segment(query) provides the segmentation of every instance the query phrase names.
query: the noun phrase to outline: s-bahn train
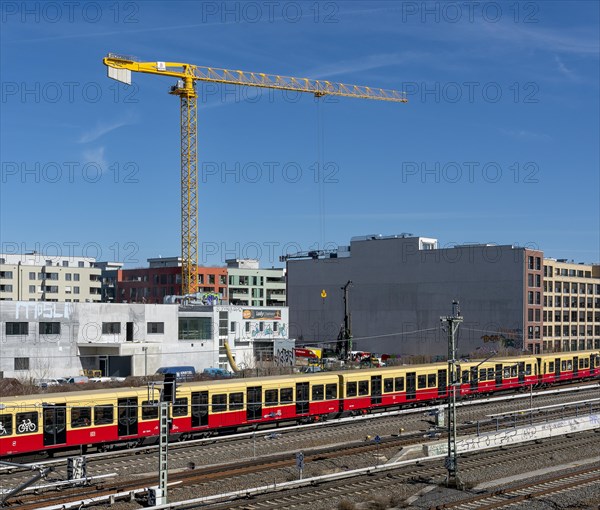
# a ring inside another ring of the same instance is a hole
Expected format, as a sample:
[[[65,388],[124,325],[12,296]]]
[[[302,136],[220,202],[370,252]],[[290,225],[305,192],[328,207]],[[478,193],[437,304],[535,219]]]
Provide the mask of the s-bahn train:
[[[171,434],[180,439],[199,437],[285,421],[302,422],[355,413],[367,413],[377,409],[407,406],[443,400],[448,397],[448,372],[446,363],[430,364],[242,379],[191,382],[179,384],[170,410]],[[159,411],[156,404],[160,397],[159,388],[138,387],[10,397],[0,397],[0,457],[77,447],[85,449],[92,446],[102,449],[121,444],[138,445],[155,441],[159,433]],[[457,363],[460,396],[471,396],[593,378],[600,378],[600,350],[540,355],[529,355],[481,361],[471,360]]]

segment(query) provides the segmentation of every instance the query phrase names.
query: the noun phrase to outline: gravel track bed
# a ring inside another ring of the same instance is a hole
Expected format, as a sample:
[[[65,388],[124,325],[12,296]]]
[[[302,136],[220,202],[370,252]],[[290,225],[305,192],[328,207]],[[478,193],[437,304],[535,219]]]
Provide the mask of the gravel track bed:
[[[390,490],[378,490],[376,495],[368,494],[352,495],[352,500],[346,499],[344,495],[332,496],[326,502],[309,500],[305,502],[298,502],[294,508],[298,510],[314,510],[327,509],[360,510],[392,508],[392,504],[399,508],[405,507],[405,499],[423,489],[433,489],[411,504],[413,508],[426,509],[439,505],[443,502],[460,500],[475,494],[469,490],[463,492],[447,489],[440,485],[420,483],[406,483],[399,485],[390,485]],[[562,447],[547,455],[540,451],[536,454],[529,454],[517,461],[512,461],[473,470],[468,468],[466,459],[477,458],[473,455],[464,458],[465,468],[461,473],[463,481],[470,487],[482,482],[531,472],[548,467],[550,463],[559,465],[582,460],[582,450],[589,456],[595,453],[596,465],[600,465],[600,443],[598,434],[585,433],[573,438],[574,446],[579,443],[580,447]],[[244,489],[249,486],[257,486],[297,479],[297,470],[291,467],[260,474],[245,475],[234,480],[230,479],[218,481],[218,489],[208,483],[171,490],[172,500],[179,500]],[[580,489],[561,494],[546,496],[543,500],[516,505],[511,508],[568,509],[597,509],[599,487],[591,485]],[[307,463],[304,472],[305,477],[316,476],[338,471],[373,465],[378,461],[373,454],[362,454],[347,458],[330,460],[317,463]],[[130,503],[119,503],[111,508],[118,510],[131,510],[141,506]],[[381,448],[379,461],[384,462],[397,451]],[[507,487],[531,482],[544,476],[528,479],[520,478],[503,486]],[[551,443],[547,442],[548,447],[551,451]],[[577,469],[569,469],[564,472],[569,472]],[[597,451],[593,452],[596,444]]]

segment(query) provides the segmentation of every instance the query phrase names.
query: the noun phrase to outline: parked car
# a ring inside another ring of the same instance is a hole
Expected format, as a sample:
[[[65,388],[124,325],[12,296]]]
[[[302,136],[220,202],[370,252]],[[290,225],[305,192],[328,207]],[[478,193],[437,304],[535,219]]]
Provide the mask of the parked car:
[[[171,367],[160,367],[156,372],[156,374],[175,374],[177,381],[183,381],[192,380],[196,372],[194,366],[173,366]]]
[[[206,368],[203,370],[203,374],[208,375],[213,377],[230,378],[234,376],[234,374],[224,369],[218,368]]]
[[[56,386],[67,383],[67,379],[63,378],[45,378],[43,379],[38,379],[34,380],[34,385],[41,388],[46,388],[52,386]]]
[[[89,382],[89,378],[86,376],[73,376],[75,377],[71,377],[67,378],[66,382],[70,384],[84,384]]]

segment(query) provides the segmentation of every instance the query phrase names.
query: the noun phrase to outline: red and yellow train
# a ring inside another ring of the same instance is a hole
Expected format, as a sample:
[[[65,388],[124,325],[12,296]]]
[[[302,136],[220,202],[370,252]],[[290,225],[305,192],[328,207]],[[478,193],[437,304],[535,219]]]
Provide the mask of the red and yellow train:
[[[365,413],[377,409],[443,400],[448,396],[448,372],[446,363],[266,377],[183,383],[178,385],[175,399],[169,411],[172,422],[171,434],[180,438],[197,437],[275,422],[306,421],[352,413]],[[140,387],[9,397],[0,398],[0,457],[69,448],[94,446],[102,448],[121,443],[138,444],[155,440],[159,432],[158,390]],[[530,355],[482,361],[466,361],[457,363],[460,396],[469,396],[594,378],[600,378],[600,350],[541,355]]]

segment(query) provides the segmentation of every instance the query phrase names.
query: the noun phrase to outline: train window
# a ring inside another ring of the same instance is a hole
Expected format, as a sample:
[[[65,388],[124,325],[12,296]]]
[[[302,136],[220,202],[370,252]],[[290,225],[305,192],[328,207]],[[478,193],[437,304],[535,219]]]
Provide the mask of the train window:
[[[280,391],[280,398],[281,404],[289,404],[293,403],[293,388],[282,388]]]
[[[485,381],[486,379],[487,374],[487,370],[485,369],[480,369],[479,374],[479,381]]]
[[[0,436],[7,436],[12,434],[13,427],[12,424],[12,414],[4,414],[0,416]]]
[[[279,398],[278,391],[277,389],[272,389],[268,390],[265,390],[265,406],[277,406],[279,402]]]
[[[188,398],[176,398],[173,404],[172,415],[175,416],[186,416],[188,413]]]
[[[511,371],[511,377],[516,377],[517,375],[517,367],[518,366],[514,365],[510,367]]]
[[[359,381],[358,386],[358,390],[359,396],[365,396],[369,394],[369,382],[370,381],[367,380],[363,381]]]
[[[530,364],[526,364],[525,369],[525,374],[527,375],[531,375],[532,373],[532,365]]]
[[[549,362],[549,370],[547,370],[551,373],[554,372],[554,362]]]
[[[327,384],[326,387],[326,400],[333,400],[337,398],[337,384],[333,383],[334,384]]]
[[[355,382],[347,382],[346,395],[348,397],[353,397],[357,395],[357,383]]]
[[[71,427],[76,428],[82,427],[86,427],[91,425],[91,407],[73,407],[71,410]]]
[[[35,432],[38,430],[38,412],[25,412],[23,413],[17,413],[16,418],[16,430],[17,434],[23,434]]]
[[[236,410],[243,409],[243,392],[235,392],[237,393],[233,393],[229,394],[229,410],[231,411]]]
[[[324,400],[324,385],[314,385],[312,388],[312,399],[313,401],[317,401]]]
[[[158,419],[159,414],[159,410],[158,401],[142,401],[142,413],[141,420],[147,420]]]
[[[219,412],[223,412],[227,410],[227,394],[217,394],[212,396],[212,412],[214,413]]]
[[[589,359],[586,358],[584,361],[584,368],[587,368],[585,369],[589,368]]]
[[[505,367],[504,370],[503,376],[506,380],[506,378],[510,378],[510,367]]]
[[[114,410],[113,405],[100,405],[94,407],[94,425],[113,424],[113,418]]]
[[[572,370],[572,363],[570,359],[568,362],[567,360],[567,370]]]
[[[488,368],[487,371],[487,380],[494,380],[495,376],[495,373],[493,368]]]
[[[404,391],[404,377],[396,377],[395,380],[395,391]]]
[[[437,384],[436,379],[436,374],[429,374],[427,377],[427,384],[428,388],[435,387],[436,387]]]
[[[384,392],[386,393],[393,392],[394,388],[393,382],[393,378],[388,378],[384,379]]]
[[[462,383],[468,383],[469,381],[469,371],[466,370],[462,372],[462,376],[461,377]]]
[[[419,389],[428,387],[427,386],[426,377],[425,375],[419,375],[418,378],[418,387]]]

